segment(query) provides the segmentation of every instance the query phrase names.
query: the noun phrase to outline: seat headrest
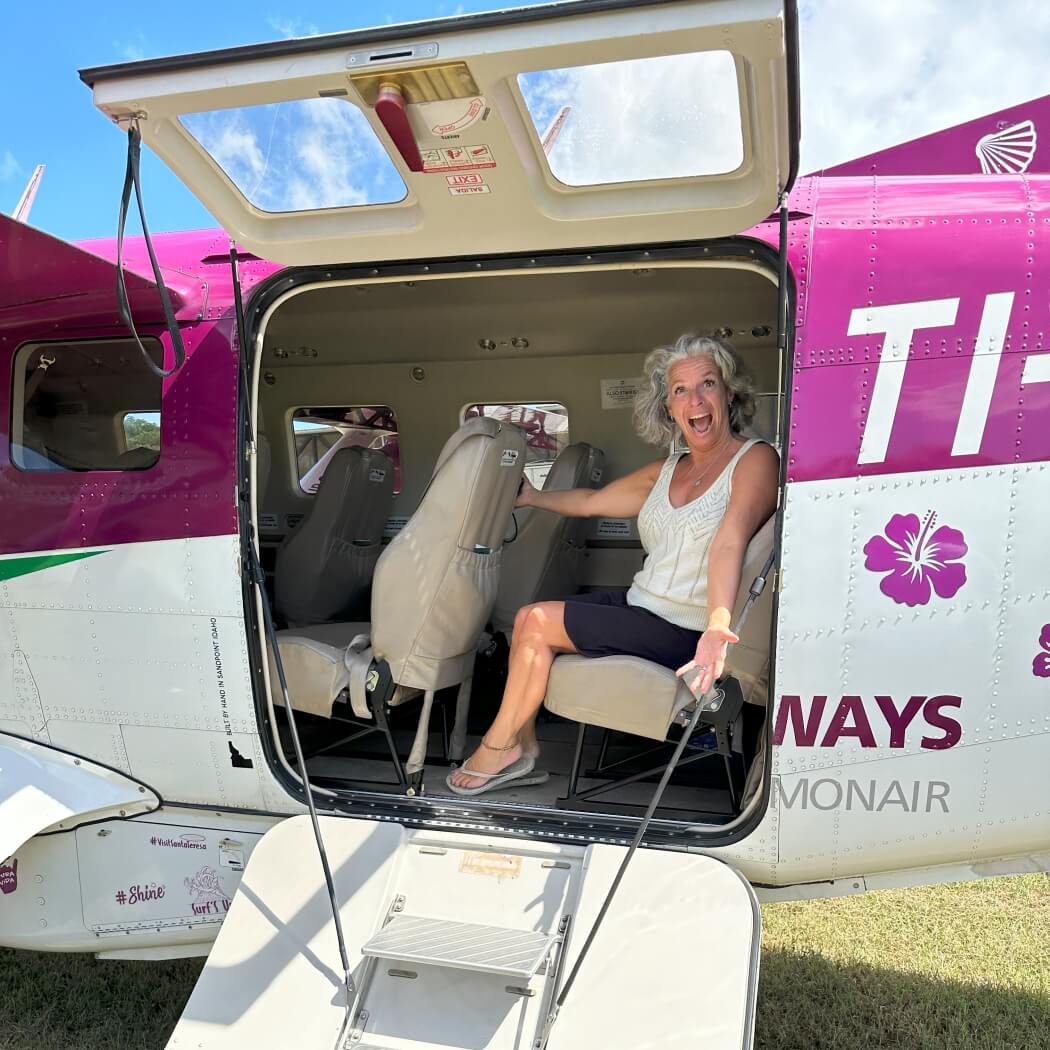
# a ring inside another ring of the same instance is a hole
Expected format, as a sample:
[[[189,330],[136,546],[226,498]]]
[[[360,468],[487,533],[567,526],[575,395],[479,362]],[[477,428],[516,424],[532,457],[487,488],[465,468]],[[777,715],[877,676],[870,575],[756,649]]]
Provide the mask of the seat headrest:
[[[554,461],[544,482],[543,490],[548,491],[584,487],[591,487],[600,483],[602,469],[598,462],[602,452],[584,441],[566,446]]]

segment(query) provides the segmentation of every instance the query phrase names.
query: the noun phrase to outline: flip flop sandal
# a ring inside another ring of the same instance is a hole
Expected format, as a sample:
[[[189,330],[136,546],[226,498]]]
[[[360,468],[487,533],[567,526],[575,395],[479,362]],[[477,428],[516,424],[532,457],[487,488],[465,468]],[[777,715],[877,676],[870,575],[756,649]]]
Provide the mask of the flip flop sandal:
[[[549,777],[549,773],[545,771],[534,773],[535,757],[531,755],[524,755],[499,773],[491,774],[473,771],[464,766],[455,771],[474,777],[485,778],[486,782],[474,787],[462,787],[451,783],[451,772],[446,779],[446,785],[452,793],[462,796],[476,796],[508,785],[513,782],[517,786],[528,786],[544,783]]]

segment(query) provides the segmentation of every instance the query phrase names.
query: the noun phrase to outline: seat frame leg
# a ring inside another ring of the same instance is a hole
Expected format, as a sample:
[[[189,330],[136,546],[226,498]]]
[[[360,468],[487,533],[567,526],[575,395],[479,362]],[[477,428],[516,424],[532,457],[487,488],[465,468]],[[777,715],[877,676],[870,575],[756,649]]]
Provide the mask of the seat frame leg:
[[[587,726],[585,723],[580,723],[567,787],[567,798],[572,799],[576,797],[580,773]]]
[[[408,779],[403,764],[397,751],[396,744],[389,723],[387,706],[385,700],[379,698],[373,706],[373,713],[377,727],[384,736],[395,770],[399,786],[408,788]]]

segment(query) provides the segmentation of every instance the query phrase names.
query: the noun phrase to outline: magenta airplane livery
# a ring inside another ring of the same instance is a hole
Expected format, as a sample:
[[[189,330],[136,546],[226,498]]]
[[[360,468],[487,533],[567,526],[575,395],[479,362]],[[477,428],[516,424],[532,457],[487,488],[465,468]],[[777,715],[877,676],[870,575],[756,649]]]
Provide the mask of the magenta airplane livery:
[[[217,1048],[614,1048],[753,1045],[761,902],[853,894],[881,888],[1050,869],[1050,96],[802,177],[795,0],[574,0],[567,2],[82,70],[79,76],[129,147],[118,238],[69,244],[15,218],[0,219],[0,612],[0,945],[129,960],[209,956],[169,1045]],[[654,459],[630,425],[646,354],[689,331],[728,339],[755,375],[758,410],[752,429],[781,455],[779,507],[749,544],[725,677],[699,698],[665,668],[636,657],[556,658],[538,728],[544,774],[470,797],[451,792],[445,775],[475,748],[502,695],[514,611],[531,602],[629,586],[644,556],[635,518],[570,519],[512,505],[522,477],[540,489],[597,487]],[[137,158],[153,150],[216,217],[216,230],[124,236],[127,213],[150,209]]]

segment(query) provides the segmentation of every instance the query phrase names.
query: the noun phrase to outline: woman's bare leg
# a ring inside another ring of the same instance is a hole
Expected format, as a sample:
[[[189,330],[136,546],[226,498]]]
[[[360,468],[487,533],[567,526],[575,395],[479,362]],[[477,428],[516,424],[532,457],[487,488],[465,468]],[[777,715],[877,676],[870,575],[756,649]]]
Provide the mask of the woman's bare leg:
[[[545,696],[550,668],[556,654],[576,651],[564,628],[564,602],[549,602],[523,607],[516,616],[510,651],[508,677],[499,712],[483,739],[484,743],[464,763],[466,768],[482,773],[497,773],[519,759],[523,753],[538,754],[535,730],[535,718]],[[486,782],[484,778],[471,776],[460,769],[452,774],[452,784],[463,787],[476,787]]]

